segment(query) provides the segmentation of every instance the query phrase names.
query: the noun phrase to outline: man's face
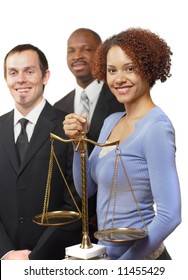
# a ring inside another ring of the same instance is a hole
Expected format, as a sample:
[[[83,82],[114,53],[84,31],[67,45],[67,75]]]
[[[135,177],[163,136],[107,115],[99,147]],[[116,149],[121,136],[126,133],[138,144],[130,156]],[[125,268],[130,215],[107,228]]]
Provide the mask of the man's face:
[[[91,33],[90,33],[86,31],[79,31],[70,36],[67,47],[67,63],[70,70],[73,74],[77,80],[78,84],[80,80],[80,82],[87,83],[89,84],[93,79],[91,72],[91,68],[93,57],[97,48],[99,43],[98,42]]]
[[[31,50],[25,50],[27,51],[17,52],[8,56],[6,62],[6,72],[5,74],[7,85],[12,96],[14,98],[17,109],[21,112],[25,111],[30,112],[33,108],[39,104],[42,99],[43,93],[43,86],[47,83],[49,76],[49,72],[47,71],[45,76],[43,77],[40,67],[38,55],[35,51]]]

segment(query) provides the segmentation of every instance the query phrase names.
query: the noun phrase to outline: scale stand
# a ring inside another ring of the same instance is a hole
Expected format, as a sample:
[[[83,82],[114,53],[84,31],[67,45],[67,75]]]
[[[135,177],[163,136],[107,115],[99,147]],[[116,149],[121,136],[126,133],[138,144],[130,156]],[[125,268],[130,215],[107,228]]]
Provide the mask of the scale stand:
[[[106,247],[102,245],[94,244],[90,244],[93,246],[90,248],[81,248],[80,245],[74,245],[66,248],[65,251],[65,259],[68,260],[74,260],[79,259],[83,260],[102,259],[108,259],[106,251]]]
[[[75,153],[79,148],[81,155],[80,154],[81,160],[81,169],[82,191],[82,231],[83,235],[82,242],[80,245],[75,245],[65,248],[65,258],[68,259],[99,259],[104,258],[102,259],[107,259],[106,247],[102,245],[94,244],[91,243],[89,235],[88,224],[88,203],[87,190],[86,169],[86,158],[87,142],[89,142],[96,145],[102,146],[117,145],[117,142],[113,143],[103,144],[99,144],[91,140],[86,138],[84,133],[81,133],[81,137],[78,139],[73,139],[76,144]]]

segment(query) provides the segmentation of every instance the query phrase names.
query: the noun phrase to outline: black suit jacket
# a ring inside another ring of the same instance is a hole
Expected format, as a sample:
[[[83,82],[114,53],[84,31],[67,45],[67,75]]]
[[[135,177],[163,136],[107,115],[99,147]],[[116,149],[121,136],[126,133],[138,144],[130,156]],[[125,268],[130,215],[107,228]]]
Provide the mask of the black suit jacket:
[[[64,248],[61,248],[60,252],[55,252],[55,245],[49,243],[50,237],[54,229],[35,224],[31,219],[36,215],[42,213],[48,172],[50,148],[50,132],[51,132],[63,138],[66,138],[63,131],[62,124],[65,114],[52,106],[47,102],[39,117],[26,153],[24,160],[19,169],[15,146],[13,126],[13,119],[14,113],[12,111],[0,117],[0,257],[10,250],[15,250],[28,249],[33,251],[31,255],[33,259],[55,259],[64,257]],[[69,194],[56,164],[54,163],[50,198],[49,211],[62,209],[69,210],[75,210],[75,207]],[[75,198],[79,205],[80,201],[74,187],[72,176],[72,161],[69,150],[72,145],[55,140],[54,145],[56,155],[69,185]],[[74,228],[73,224],[70,232],[77,231],[76,236],[81,235],[81,229],[76,222]],[[79,242],[68,235],[67,243],[63,247]],[[52,242],[58,242],[53,238]],[[45,252],[41,249],[45,246]],[[40,251],[39,257],[36,253]],[[61,246],[60,241],[58,246]]]
[[[97,141],[104,121],[110,114],[120,111],[125,111],[125,109],[124,105],[119,103],[106,84],[104,84],[101,90],[100,95],[93,114],[90,124],[90,129],[86,137],[92,140]],[[89,223],[90,237],[92,242],[96,242],[96,240],[93,236],[93,233],[97,230],[96,221],[96,195],[94,195],[91,199],[90,197],[88,201]],[[60,100],[54,104],[55,107],[62,110],[66,113],[68,114],[74,112],[74,105],[75,89],[68,94]],[[88,144],[87,149],[88,147],[88,154],[89,154],[93,151],[91,150],[95,147],[91,144]]]

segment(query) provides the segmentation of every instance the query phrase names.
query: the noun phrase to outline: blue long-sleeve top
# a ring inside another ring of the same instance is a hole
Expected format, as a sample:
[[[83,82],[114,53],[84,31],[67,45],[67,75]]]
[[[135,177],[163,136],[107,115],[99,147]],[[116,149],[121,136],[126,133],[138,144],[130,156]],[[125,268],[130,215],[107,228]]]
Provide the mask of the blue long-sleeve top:
[[[112,242],[100,241],[99,244],[105,244],[110,259],[123,259],[127,260],[144,259],[164,241],[173,231],[181,221],[181,201],[179,181],[176,167],[175,154],[176,150],[175,143],[175,132],[171,121],[159,107],[155,107],[148,112],[144,117],[136,122],[134,132],[123,142],[119,146],[121,157],[125,168],[140,211],[148,231],[147,237],[135,241],[118,243]],[[115,213],[113,208],[114,196],[110,197],[110,190],[112,185],[116,153],[116,147],[101,157],[101,147],[95,146],[89,159],[86,159],[86,166],[88,197],[97,192],[97,206],[98,230],[104,229],[104,224],[106,213],[108,213],[105,225],[106,229],[111,228],[113,214],[115,219],[113,227],[118,228],[136,228],[145,229],[139,213],[128,187],[128,183],[121,164],[118,165],[117,190]],[[108,117],[105,121],[97,143],[105,143],[115,125],[126,113],[118,112]],[[79,195],[82,196],[81,191],[80,153],[75,151],[73,167],[73,171],[76,188]],[[109,200],[110,198],[109,210],[107,210]]]

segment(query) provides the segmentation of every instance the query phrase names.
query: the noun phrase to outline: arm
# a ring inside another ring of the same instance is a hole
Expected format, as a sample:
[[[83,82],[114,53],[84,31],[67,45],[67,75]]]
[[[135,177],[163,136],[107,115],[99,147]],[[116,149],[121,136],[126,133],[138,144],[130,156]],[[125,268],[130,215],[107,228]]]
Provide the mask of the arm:
[[[13,244],[7,234],[2,223],[2,221],[0,221],[0,256],[2,259],[4,255],[5,257],[5,253],[6,254],[10,251],[14,250],[15,248]]]
[[[175,160],[175,137],[173,128],[169,122],[156,122],[149,130],[146,134],[142,144],[143,146],[143,154],[148,164],[148,168],[151,186],[151,190],[156,204],[156,215],[148,227],[148,237],[137,241],[134,244],[129,250],[120,257],[120,259],[144,259],[164,241],[173,231],[177,227],[181,221],[181,206],[180,189]]]
[[[80,151],[74,153],[73,168],[73,175],[76,189],[80,197],[82,197],[82,192],[81,175],[81,164]],[[90,163],[88,157],[86,157],[86,169],[87,185],[88,197],[92,197],[95,193],[97,189],[97,187],[93,180],[91,176],[90,167]]]
[[[63,126],[65,133],[68,137],[76,140],[76,138],[80,137],[80,132],[83,131],[86,133],[88,132],[87,116],[84,114],[80,116],[74,113],[73,113],[66,116],[64,122],[63,121]],[[78,193],[81,198],[82,194],[81,177],[80,155],[80,151],[74,153],[73,168],[73,174],[75,186]],[[91,190],[88,194],[89,197],[93,195],[95,193],[96,189],[95,187],[93,191],[92,185],[93,187],[94,183],[91,178],[90,174],[90,170],[88,157],[86,157],[86,163],[87,171],[86,169],[87,179],[87,186],[89,186],[89,190]],[[76,147],[74,144],[74,148]]]
[[[28,260],[28,256],[30,252],[29,250],[13,250],[15,249],[14,246],[11,241],[7,235],[1,222],[0,223],[0,232],[1,254],[1,260]]]

